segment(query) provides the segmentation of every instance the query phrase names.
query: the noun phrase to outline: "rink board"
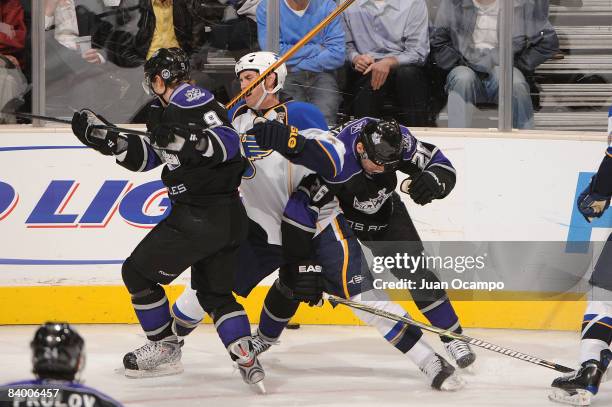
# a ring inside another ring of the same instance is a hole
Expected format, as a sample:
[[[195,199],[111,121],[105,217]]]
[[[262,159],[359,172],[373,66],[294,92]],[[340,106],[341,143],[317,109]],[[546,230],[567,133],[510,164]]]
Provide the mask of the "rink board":
[[[0,324],[20,324],[37,323],[50,318],[82,323],[112,323],[135,322],[127,293],[121,285],[120,265],[144,235],[161,219],[168,208],[167,197],[159,181],[159,170],[135,174],[113,164],[113,159],[81,147],[73,136],[62,129],[26,130],[3,130],[0,134],[0,296]],[[403,196],[423,240],[437,241],[452,240],[486,241],[491,240],[542,241],[605,240],[612,221],[612,215],[590,225],[577,216],[574,205],[576,195],[602,158],[606,145],[606,135],[554,135],[535,132],[502,135],[486,131],[423,130],[415,132],[417,136],[438,145],[452,161],[459,174],[456,188],[448,198],[419,208]],[[543,329],[577,329],[585,303],[572,297],[573,301],[462,301],[455,304],[464,326],[481,327]],[[310,309],[302,306],[296,320],[303,323],[336,324],[356,324],[357,320],[345,309]],[[256,322],[269,279],[244,302],[249,314]],[[171,299],[177,295],[188,275],[169,289]],[[414,311],[412,304],[407,304],[407,310]]]

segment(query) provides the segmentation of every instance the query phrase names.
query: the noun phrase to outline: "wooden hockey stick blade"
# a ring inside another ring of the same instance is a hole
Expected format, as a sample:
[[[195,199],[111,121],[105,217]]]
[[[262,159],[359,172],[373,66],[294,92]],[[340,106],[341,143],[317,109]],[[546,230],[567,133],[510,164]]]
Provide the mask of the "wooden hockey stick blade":
[[[423,323],[421,323],[405,316],[401,316],[371,307],[367,305],[332,295],[324,294],[324,298],[333,303],[340,304],[364,311],[381,317],[415,326],[427,331],[435,333],[439,335],[462,341],[474,346],[482,348],[510,357],[541,366],[563,373],[569,373],[574,372],[574,369],[541,359],[537,357],[526,354],[506,348],[478,339],[470,337]]]
[[[318,24],[299,41],[293,46],[273,64],[262,73],[226,105],[226,109],[230,109],[247,94],[258,85],[272,72],[288,60],[302,47],[316,35],[325,27],[351,5],[356,0],[346,0],[337,7],[334,11]]]

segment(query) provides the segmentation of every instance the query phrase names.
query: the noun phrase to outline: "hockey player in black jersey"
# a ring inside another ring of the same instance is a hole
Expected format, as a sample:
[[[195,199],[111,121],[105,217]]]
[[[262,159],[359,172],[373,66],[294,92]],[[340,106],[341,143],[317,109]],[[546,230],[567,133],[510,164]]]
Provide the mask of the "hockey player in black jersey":
[[[173,329],[168,300],[162,285],[170,283],[191,265],[192,286],[197,292],[197,299],[204,310],[211,315],[220,338],[239,368],[246,383],[262,385],[264,373],[252,348],[249,322],[243,307],[237,303],[232,293],[233,281],[238,259],[237,250],[247,234],[248,220],[237,190],[244,167],[239,137],[228,121],[226,111],[208,90],[191,85],[189,63],[185,53],[179,48],[161,48],[146,62],[143,86],[158,97],[151,105],[147,125],[150,137],[141,137],[132,134],[120,135],[115,132],[94,128],[107,121],[87,109],[75,113],[72,126],[75,134],[85,144],[106,155],[113,155],[118,164],[132,171],[147,171],[164,164],[162,179],[172,202],[170,214],[143,239],[124,263],[122,269],[123,280],[132,298],[132,305],[150,343],[124,355],[125,375],[135,377],[155,376],[179,373],[183,370],[180,360],[181,348]]]
[[[76,331],[66,323],[48,322],[38,328],[31,343],[33,372],[37,379],[15,382],[0,386],[0,407],[57,406],[122,407],[122,404],[103,393],[80,383],[80,377],[85,365],[84,341]]]
[[[580,354],[580,367],[576,372],[554,380],[552,384],[553,388],[549,395],[549,400],[576,406],[589,406],[593,397],[598,393],[600,384],[612,360],[612,353],[610,349],[612,342],[612,235],[611,233],[594,268],[590,282],[592,286],[586,311],[583,319],[582,328]],[[589,223],[595,218],[601,217],[610,205],[612,194],[612,146],[609,146],[597,172],[586,189],[579,196],[577,203],[578,209]],[[609,141],[612,136],[612,108],[610,108],[609,117]]]
[[[366,117],[348,123],[339,130],[337,136],[346,146],[345,164],[341,173],[331,178],[324,178],[322,182],[312,179],[305,186],[311,196],[323,196],[322,192],[333,193],[339,200],[347,221],[360,241],[371,249],[375,256],[395,256],[399,250],[418,258],[423,250],[421,240],[404,204],[395,190],[397,185],[397,170],[412,177],[402,183],[400,189],[409,195],[416,204],[424,205],[447,196],[454,187],[456,176],[452,164],[436,146],[416,139],[407,128],[392,121],[385,121]],[[459,333],[463,332],[458,318],[444,289],[423,290],[418,288],[409,291],[420,311],[435,326]],[[475,354],[466,342],[441,337],[446,350],[460,368],[466,368],[475,361]],[[399,279],[412,279],[420,287],[420,281],[439,282],[438,277],[425,267],[421,266],[409,273],[392,268],[390,272]]]

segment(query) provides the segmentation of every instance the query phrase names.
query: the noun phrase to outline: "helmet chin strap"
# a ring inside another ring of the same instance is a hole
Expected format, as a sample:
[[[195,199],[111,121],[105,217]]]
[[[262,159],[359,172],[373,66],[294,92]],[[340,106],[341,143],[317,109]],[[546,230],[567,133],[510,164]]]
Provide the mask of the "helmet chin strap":
[[[167,87],[165,83],[164,84],[164,91],[161,93],[157,93],[151,86],[151,91],[155,94],[165,107],[166,106],[170,103],[169,102],[165,100],[164,95],[166,93],[167,89]]]
[[[262,89],[262,94],[255,105],[253,107],[254,110],[259,110],[261,105],[270,92],[269,93],[265,87],[263,80],[260,84]]]

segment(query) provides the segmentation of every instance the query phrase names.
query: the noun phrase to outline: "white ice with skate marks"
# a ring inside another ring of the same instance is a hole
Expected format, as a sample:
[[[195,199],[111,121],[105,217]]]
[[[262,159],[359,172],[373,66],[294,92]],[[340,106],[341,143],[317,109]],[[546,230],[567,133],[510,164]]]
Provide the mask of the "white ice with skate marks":
[[[301,330],[285,332],[279,344],[260,357],[266,373],[267,395],[256,395],[240,378],[211,325],[200,326],[188,339],[183,349],[184,373],[176,376],[142,379],[129,379],[114,371],[120,366],[124,353],[144,344],[145,339],[137,325],[88,325],[76,327],[86,340],[88,356],[85,372],[86,384],[100,389],[131,407],[170,406],[182,407],[193,406],[305,406],[357,407],[386,406],[476,406],[497,407],[558,406],[546,399],[549,385],[560,373],[477,348],[476,372],[465,376],[467,387],[457,392],[443,393],[430,389],[423,376],[412,363],[382,340],[374,329],[367,327],[302,326]],[[466,334],[575,368],[578,351],[578,333],[559,332],[469,329]],[[29,342],[34,331],[34,326],[2,326],[0,330],[0,344],[2,348],[2,365],[12,369],[0,369],[0,383],[31,377]],[[612,381],[603,384],[592,406],[612,406]],[[438,353],[446,356],[439,340],[430,334],[425,334]]]

